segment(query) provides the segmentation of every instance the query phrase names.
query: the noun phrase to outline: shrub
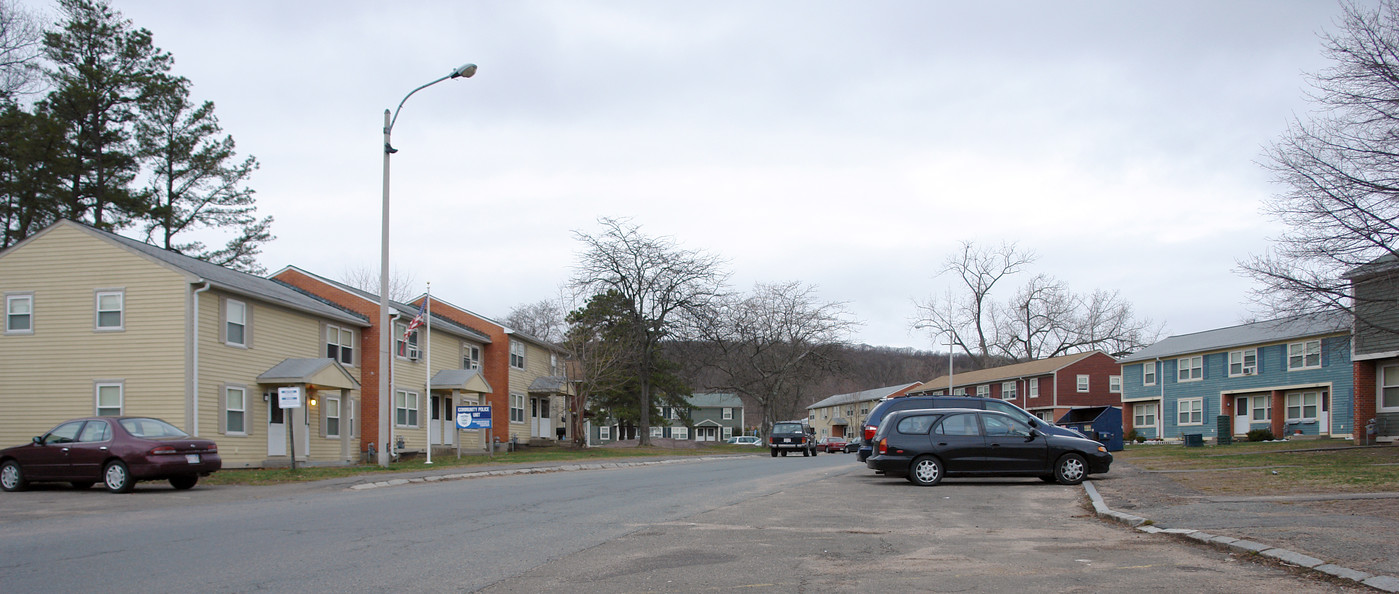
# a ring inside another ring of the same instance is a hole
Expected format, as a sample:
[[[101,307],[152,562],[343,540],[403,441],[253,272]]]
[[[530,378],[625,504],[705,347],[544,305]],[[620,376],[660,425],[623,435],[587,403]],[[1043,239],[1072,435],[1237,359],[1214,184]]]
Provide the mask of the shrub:
[[[1254,429],[1247,432],[1247,439],[1252,442],[1271,441],[1276,438],[1270,429],[1265,428],[1261,429]]]

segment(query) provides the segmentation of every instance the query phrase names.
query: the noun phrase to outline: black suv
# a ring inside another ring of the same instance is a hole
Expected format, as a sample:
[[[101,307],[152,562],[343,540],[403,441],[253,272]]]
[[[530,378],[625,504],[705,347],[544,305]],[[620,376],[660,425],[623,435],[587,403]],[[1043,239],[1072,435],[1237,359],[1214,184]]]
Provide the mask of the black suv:
[[[789,451],[801,451],[804,456],[816,456],[818,451],[815,436],[815,430],[803,421],[782,421],[774,424],[769,437],[770,452],[772,457],[776,457],[780,454],[785,457]]]
[[[874,435],[885,416],[891,412],[898,410],[946,408],[959,408],[992,410],[1006,413],[1047,434],[1083,438],[1082,433],[1045,422],[1013,404],[999,399],[971,396],[947,396],[907,396],[885,399],[872,409],[866,418],[863,429],[857,439],[860,443],[857,455],[858,462],[865,462],[872,453]]]

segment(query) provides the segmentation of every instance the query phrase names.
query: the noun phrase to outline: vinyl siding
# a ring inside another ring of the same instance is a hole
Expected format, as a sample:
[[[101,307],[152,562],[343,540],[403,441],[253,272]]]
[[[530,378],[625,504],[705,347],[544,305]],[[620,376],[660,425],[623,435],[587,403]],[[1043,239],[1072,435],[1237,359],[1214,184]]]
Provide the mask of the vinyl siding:
[[[1363,300],[1368,296],[1374,299],[1392,299],[1394,295],[1399,295],[1399,280],[1387,273],[1353,285],[1357,295],[1363,299],[1357,300],[1357,307],[1362,318],[1384,327],[1399,327],[1399,308],[1394,307],[1391,302],[1379,302]],[[1355,351],[1356,356],[1399,351],[1399,334],[1382,331],[1366,324],[1356,324]]]
[[[94,381],[120,379],[123,383],[123,414],[158,416],[188,431],[185,399],[187,366],[185,349],[187,281],[183,274],[74,228],[60,225],[0,255],[0,293],[27,291],[34,294],[33,335],[0,335],[0,412],[0,444],[17,446],[66,419],[95,414]],[[94,332],[95,290],[123,289],[123,331]]]

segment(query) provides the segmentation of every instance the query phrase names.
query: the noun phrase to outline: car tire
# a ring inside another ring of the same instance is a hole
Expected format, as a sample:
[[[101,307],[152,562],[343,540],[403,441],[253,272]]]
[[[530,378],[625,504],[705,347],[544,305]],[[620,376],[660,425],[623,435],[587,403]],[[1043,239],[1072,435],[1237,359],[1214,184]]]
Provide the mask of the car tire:
[[[113,493],[128,493],[133,490],[135,482],[131,476],[128,468],[121,460],[114,460],[105,466],[103,472],[103,481],[106,488]]]
[[[781,452],[780,453],[782,457],[786,457],[788,452],[786,451],[788,450],[781,450]]]
[[[811,456],[816,457],[814,456],[818,455],[819,451],[818,449],[812,449],[811,452]]]
[[[1089,472],[1084,458],[1077,454],[1070,453],[1061,457],[1055,464],[1055,478],[1060,485],[1076,485],[1081,483],[1086,477]]]
[[[195,486],[198,481],[198,476],[191,475],[189,476],[184,476],[172,477],[168,480],[172,487],[177,490],[187,490]]]
[[[28,483],[18,462],[14,460],[7,460],[0,467],[0,488],[7,492],[21,491],[27,488]]]
[[[920,486],[935,486],[942,480],[944,473],[940,460],[932,456],[921,456],[913,461],[910,465],[906,479]]]
[[[76,490],[85,490],[90,488],[95,483],[91,481],[74,481],[69,484]]]
[[[812,455],[812,451],[807,449],[802,449],[803,457],[809,457]]]
[[[774,448],[770,450],[771,452],[771,456],[773,457],[777,457],[778,455],[778,450]]]

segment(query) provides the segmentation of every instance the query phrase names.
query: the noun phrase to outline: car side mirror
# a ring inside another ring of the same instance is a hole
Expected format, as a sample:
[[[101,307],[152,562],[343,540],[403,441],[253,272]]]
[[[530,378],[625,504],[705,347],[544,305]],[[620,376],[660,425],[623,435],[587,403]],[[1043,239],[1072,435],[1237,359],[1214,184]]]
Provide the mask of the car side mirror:
[[[1026,442],[1030,442],[1035,440],[1039,436],[1043,435],[1043,433],[1037,429],[1032,429],[1030,433],[1026,437]]]
[[[43,445],[43,440],[42,436],[37,436],[33,437],[32,442],[36,445]]]

